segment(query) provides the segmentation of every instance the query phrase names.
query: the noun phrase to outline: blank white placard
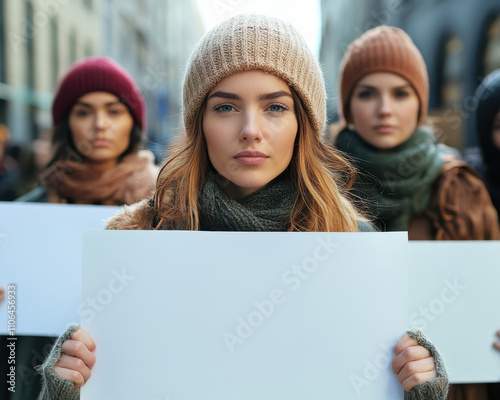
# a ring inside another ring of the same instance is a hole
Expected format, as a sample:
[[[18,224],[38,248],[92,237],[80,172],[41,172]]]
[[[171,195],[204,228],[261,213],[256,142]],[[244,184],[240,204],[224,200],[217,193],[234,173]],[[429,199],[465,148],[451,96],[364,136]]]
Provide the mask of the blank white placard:
[[[410,242],[409,246],[410,274],[410,298],[409,311],[410,325],[422,328],[428,337],[438,348],[445,361],[450,383],[496,382],[500,381],[500,352],[492,347],[496,332],[500,327],[500,241],[475,241],[435,242]]]
[[[95,340],[97,361],[91,378],[82,389],[81,400],[101,398],[170,400],[329,399],[402,399],[402,390],[391,368],[394,344],[407,330],[407,233],[262,233],[146,231],[97,231],[84,233],[83,310],[82,325]]]
[[[111,217],[118,211],[119,207],[82,205],[0,202],[0,282],[6,289],[9,284],[16,284],[16,326],[15,333],[19,335],[40,335],[59,336],[70,323],[80,322],[79,306],[81,299],[82,243],[82,231],[92,229],[103,229],[105,225],[104,220]],[[0,334],[7,334],[7,300],[0,307]]]

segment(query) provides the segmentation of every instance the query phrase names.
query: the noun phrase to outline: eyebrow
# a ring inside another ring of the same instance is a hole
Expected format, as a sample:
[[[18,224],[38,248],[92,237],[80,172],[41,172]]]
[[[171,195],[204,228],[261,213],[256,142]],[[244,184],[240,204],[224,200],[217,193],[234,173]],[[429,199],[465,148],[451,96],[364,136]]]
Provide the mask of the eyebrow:
[[[88,103],[82,102],[83,101],[78,101],[77,100],[76,105],[80,105],[89,108],[93,108],[94,106]],[[110,107],[108,106],[113,106],[117,104],[124,104],[120,101],[118,100],[116,101],[105,103],[105,106]]]
[[[360,84],[356,87],[358,88],[369,89],[378,90],[378,88],[377,87],[366,84]],[[392,88],[392,90],[394,90],[405,89],[409,87],[411,88],[412,87],[411,84],[406,84],[404,85]]]
[[[287,96],[291,98],[293,98],[291,94],[285,91],[276,91],[278,92],[267,93],[259,96],[258,100],[261,101],[266,100],[270,100],[285,96]],[[226,99],[236,100],[240,100],[241,102],[241,97],[236,94],[227,92],[219,91],[218,91],[208,96],[208,100],[214,97],[218,97]]]

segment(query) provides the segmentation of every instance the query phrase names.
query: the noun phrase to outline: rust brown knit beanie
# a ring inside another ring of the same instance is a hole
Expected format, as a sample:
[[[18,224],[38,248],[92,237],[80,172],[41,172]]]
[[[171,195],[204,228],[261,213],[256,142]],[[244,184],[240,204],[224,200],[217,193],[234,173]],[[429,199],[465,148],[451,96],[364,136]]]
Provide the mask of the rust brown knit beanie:
[[[312,128],[317,135],[322,134],[326,121],[326,95],[323,77],[318,63],[315,59],[301,34],[291,25],[279,19],[261,15],[250,14],[235,16],[224,21],[208,32],[199,42],[190,57],[184,79],[183,90],[183,115],[185,128],[188,132],[198,110],[208,93],[223,79],[235,73],[251,70],[261,70],[272,73],[286,81],[298,94],[307,112]]]
[[[345,120],[349,114],[349,104],[354,86],[363,76],[375,72],[391,72],[399,75],[408,80],[415,90],[420,102],[419,122],[423,121],[427,114],[429,90],[428,75],[426,65],[420,52],[411,39],[404,31],[398,28],[386,26],[379,26],[366,32],[360,37],[351,43],[343,57],[340,68],[340,81],[339,88],[341,99],[339,106],[339,113]]]

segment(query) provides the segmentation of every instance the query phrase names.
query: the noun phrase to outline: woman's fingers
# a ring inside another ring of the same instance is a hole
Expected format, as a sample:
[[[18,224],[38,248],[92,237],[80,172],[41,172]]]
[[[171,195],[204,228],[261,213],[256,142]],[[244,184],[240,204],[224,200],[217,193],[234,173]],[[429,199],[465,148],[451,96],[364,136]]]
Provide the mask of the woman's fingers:
[[[398,379],[401,384],[410,378],[414,375],[425,373],[434,373],[434,375],[431,379],[436,378],[435,364],[433,356],[428,358],[422,359],[416,361],[412,361],[405,364],[398,374]]]
[[[436,374],[435,371],[433,372],[420,373],[412,375],[404,381],[401,383],[405,391],[408,392],[415,386],[421,383],[424,383],[432,379],[436,378]]]
[[[84,362],[86,366],[90,369],[92,368],[95,362],[95,356],[85,345],[85,344],[80,341],[76,340],[68,340],[63,343],[62,348],[64,354],[68,356],[80,359]]]
[[[2,303],[5,297],[5,290],[3,286],[1,284],[0,287],[0,304]]]
[[[427,349],[422,346],[418,345],[418,342],[407,335],[405,335],[396,345],[394,349],[395,357],[392,363],[393,372],[396,374],[399,374],[402,368],[409,362],[415,361],[431,357],[431,353]]]
[[[493,345],[497,350],[500,350],[500,340],[498,340],[494,342]],[[500,339],[500,331],[499,329],[496,333],[497,337],[499,337]]]
[[[91,371],[89,367],[80,359],[75,357],[68,356],[63,354],[54,367],[55,372],[62,378],[67,379],[73,382],[77,387],[81,386],[89,379],[91,375]]]
[[[406,334],[396,345],[394,349],[395,355],[392,364],[393,372],[397,375],[398,379],[405,391],[409,392],[413,387],[420,383],[424,383],[437,377],[436,369],[434,359],[429,350],[424,347],[419,345],[417,341]]]
[[[73,333],[71,339],[65,341],[62,345],[62,354],[53,369],[61,378],[70,380],[78,387],[83,385],[91,376],[91,372],[96,360],[95,354],[93,353],[96,347],[94,342],[90,335],[82,329],[79,329]]]

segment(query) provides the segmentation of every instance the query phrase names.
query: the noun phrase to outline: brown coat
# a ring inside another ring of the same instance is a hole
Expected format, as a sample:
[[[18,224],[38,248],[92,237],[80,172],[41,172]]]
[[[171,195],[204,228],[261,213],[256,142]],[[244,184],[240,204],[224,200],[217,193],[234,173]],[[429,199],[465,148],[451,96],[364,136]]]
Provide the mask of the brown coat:
[[[409,240],[500,240],[500,231],[497,212],[493,205],[487,189],[480,175],[469,165],[457,159],[451,159],[446,162],[440,175],[433,186],[433,194],[428,208],[422,216],[412,219],[409,228]]]
[[[111,218],[107,220],[107,224],[105,229],[110,230],[152,230],[152,224],[154,216],[153,210],[150,206],[147,198],[129,206],[124,206],[124,209],[119,212]]]

